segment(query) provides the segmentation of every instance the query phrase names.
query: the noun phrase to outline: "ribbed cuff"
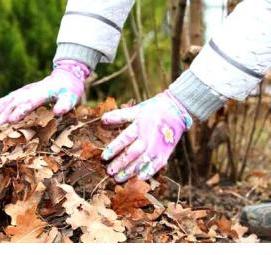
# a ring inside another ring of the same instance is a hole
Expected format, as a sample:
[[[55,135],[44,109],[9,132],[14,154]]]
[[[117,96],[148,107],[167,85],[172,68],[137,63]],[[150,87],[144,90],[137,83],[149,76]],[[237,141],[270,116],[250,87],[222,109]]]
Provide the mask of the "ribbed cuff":
[[[76,60],[81,62],[87,65],[91,70],[95,70],[96,66],[100,61],[102,57],[101,53],[91,48],[84,46],[76,44],[70,43],[59,43],[57,49],[53,62],[66,59],[72,60]]]
[[[202,82],[189,70],[187,70],[173,83],[170,85],[169,89],[171,93],[185,108],[197,118],[203,121],[207,119],[211,114],[215,112],[222,107],[227,100],[227,98],[221,95],[208,86]]]

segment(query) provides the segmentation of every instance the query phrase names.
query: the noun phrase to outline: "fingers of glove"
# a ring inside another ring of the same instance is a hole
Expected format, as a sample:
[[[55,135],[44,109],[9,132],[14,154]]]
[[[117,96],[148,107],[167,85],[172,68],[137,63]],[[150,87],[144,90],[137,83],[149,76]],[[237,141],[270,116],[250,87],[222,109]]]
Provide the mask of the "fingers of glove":
[[[135,106],[133,107],[126,108],[114,110],[110,112],[104,113],[102,117],[102,122],[105,124],[122,124],[128,122],[132,122],[135,118],[137,113],[137,109],[139,109]]]
[[[11,96],[10,94],[0,99],[0,113],[4,110],[6,109],[7,105],[13,101],[13,96]]]
[[[166,165],[160,160],[162,159],[157,158],[152,161],[147,162],[140,165],[137,170],[137,174],[139,179],[143,180],[147,180],[151,178],[153,176]]]
[[[125,170],[122,170],[115,175],[114,178],[116,182],[121,183],[126,181],[136,175],[137,171],[137,167],[141,164],[142,164],[142,160],[141,157],[139,158],[131,163],[131,164],[127,166]]]
[[[67,91],[58,95],[58,97],[55,105],[53,109],[53,112],[57,115],[62,115],[70,111],[77,103],[79,98],[78,97],[75,93],[67,92]]]
[[[146,146],[145,146],[144,142],[140,140],[137,140],[129,146],[123,153],[115,159],[108,165],[107,172],[110,175],[114,175],[118,173],[120,171],[124,169],[125,169],[125,167],[138,158],[144,151]]]
[[[133,123],[127,127],[124,131],[122,131],[120,135],[116,138],[106,147],[101,156],[103,160],[109,160],[111,159],[128,146],[136,139],[138,135],[138,131],[137,126],[135,123]]]
[[[28,113],[35,109],[37,106],[32,104],[31,102],[27,102],[27,103],[20,104],[16,106],[16,107],[9,116],[8,118],[8,122],[16,122],[20,120],[25,117]]]
[[[5,109],[2,110],[0,114],[0,125],[4,124],[8,122],[8,119],[12,111],[13,111],[16,106],[17,105],[13,102],[15,101],[12,101],[6,105]]]

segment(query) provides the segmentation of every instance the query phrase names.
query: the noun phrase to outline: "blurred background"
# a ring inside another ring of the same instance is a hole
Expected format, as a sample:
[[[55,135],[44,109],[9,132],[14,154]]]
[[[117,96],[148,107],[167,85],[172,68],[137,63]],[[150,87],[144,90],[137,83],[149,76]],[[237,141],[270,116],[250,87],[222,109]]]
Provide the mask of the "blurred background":
[[[64,12],[67,0],[0,0],[0,57],[0,95],[2,96],[26,83],[40,79],[50,72],[52,65],[52,59],[54,55],[56,47],[56,39],[61,19]],[[137,3],[126,25],[124,33],[131,58],[133,53],[137,51],[139,40],[142,42],[142,48],[144,55],[145,66],[152,93],[160,89],[161,84],[167,87],[171,65],[171,27],[172,25],[171,6],[174,1],[156,0],[144,0]],[[202,10],[198,10],[196,15],[200,14],[202,17],[199,17],[202,35],[202,40],[198,40],[198,44],[202,44],[207,39],[223,20],[226,14],[226,1],[222,0],[202,0]],[[126,94],[123,100],[127,100],[134,96],[127,85],[127,72],[113,79],[98,88],[93,98],[98,95],[103,98],[107,94],[114,94],[119,97],[118,93],[119,89],[125,88]],[[110,65],[100,65],[97,71],[99,78],[113,73],[123,67],[126,62],[125,56],[122,45],[120,45],[118,55],[114,64]],[[157,62],[164,72],[157,72]],[[112,82],[115,86],[110,86]]]
[[[109,95],[115,97],[119,103],[124,103],[133,98],[138,102],[146,99],[164,89],[186,69],[197,54],[204,43],[210,39],[212,33],[219,28],[224,19],[234,8],[239,0],[137,0],[125,26],[117,57],[114,63],[109,65],[100,64],[95,73],[88,81],[88,90],[84,101],[91,104],[103,100]],[[217,174],[226,181],[237,182],[245,178],[250,174],[256,171],[265,172],[269,170],[270,162],[270,142],[271,133],[270,122],[270,114],[269,81],[268,76],[261,86],[244,102],[229,102],[226,106],[204,123],[196,123],[191,131],[178,146],[169,165],[169,176],[180,183],[197,182],[201,179],[206,179]],[[3,96],[27,83],[41,79],[50,73],[52,66],[52,61],[56,48],[56,38],[60,22],[65,9],[66,0],[0,0],[0,95]]]

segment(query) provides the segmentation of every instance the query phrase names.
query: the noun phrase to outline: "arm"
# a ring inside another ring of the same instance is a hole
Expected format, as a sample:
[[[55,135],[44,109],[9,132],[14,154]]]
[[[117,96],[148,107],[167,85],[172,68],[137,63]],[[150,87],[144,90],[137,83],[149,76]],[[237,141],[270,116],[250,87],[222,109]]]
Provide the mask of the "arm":
[[[114,60],[121,35],[122,28],[134,3],[134,0],[105,0],[101,1],[87,0],[69,0],[66,10],[62,20],[57,40],[58,48],[54,60],[55,61],[68,58],[80,61],[88,65],[93,71],[98,62],[111,62]]]
[[[71,110],[78,102],[84,92],[84,83],[86,79],[95,68],[98,62],[112,62],[115,56],[123,25],[133,5],[134,0],[105,0],[101,1],[87,0],[69,0],[67,6],[65,14],[62,20],[57,41],[58,46],[54,61],[54,69],[51,74],[41,81],[30,84],[19,89],[0,99],[0,125],[9,122],[17,122],[30,112],[39,106],[51,100],[56,102],[53,110],[56,115],[61,115]]]
[[[117,124],[132,121],[131,125],[125,130],[107,147],[101,156],[107,161],[118,155],[109,165],[107,170],[109,174],[115,177],[116,181],[122,182],[133,176],[137,175],[142,179],[148,179],[165,166],[169,157],[181,136],[193,124],[189,112],[200,119],[204,120],[223,105],[230,98],[240,100],[244,99],[262,79],[271,64],[271,0],[262,0],[256,1],[244,0],[227,19],[220,31],[214,36],[210,43],[207,43],[192,64],[189,70],[185,72],[164,92],[132,108],[117,110],[104,114],[103,121],[109,124]]]
[[[242,100],[247,97],[252,90],[257,86],[271,65],[271,0],[260,0],[256,2],[252,0],[246,0],[239,4],[230,16],[226,19],[225,23],[209,43],[207,43],[191,65],[190,69],[184,73],[170,86],[170,90],[175,97],[194,115],[199,119],[204,120],[223,105],[229,99]]]

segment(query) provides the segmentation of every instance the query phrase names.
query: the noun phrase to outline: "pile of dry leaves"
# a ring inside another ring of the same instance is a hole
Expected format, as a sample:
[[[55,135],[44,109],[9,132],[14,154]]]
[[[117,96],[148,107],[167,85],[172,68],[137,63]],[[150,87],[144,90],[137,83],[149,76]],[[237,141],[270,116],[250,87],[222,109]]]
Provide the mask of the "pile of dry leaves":
[[[244,236],[248,229],[210,209],[194,209],[163,199],[163,194],[170,184],[162,175],[148,182],[144,182],[135,178],[122,185],[118,185],[105,174],[105,164],[100,159],[100,155],[104,147],[120,132],[123,127],[104,127],[98,119],[102,114],[117,107],[114,99],[109,98],[94,109],[86,106],[80,106],[74,111],[61,118],[55,118],[52,112],[44,107],[39,108],[19,123],[12,125],[5,125],[0,127],[0,242],[35,242],[40,243],[65,242],[167,242],[257,242],[256,235]]]

